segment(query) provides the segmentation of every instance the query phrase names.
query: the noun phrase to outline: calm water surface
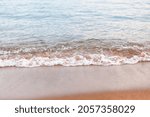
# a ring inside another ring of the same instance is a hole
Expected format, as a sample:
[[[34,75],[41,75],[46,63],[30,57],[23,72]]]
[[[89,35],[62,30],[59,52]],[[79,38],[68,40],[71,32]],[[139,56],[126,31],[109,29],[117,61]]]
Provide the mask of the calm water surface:
[[[150,0],[64,0],[20,0],[0,0],[0,41],[14,40],[13,41],[19,40],[23,41],[28,40],[47,40],[52,41],[61,40],[84,39],[89,39],[93,38],[100,39],[129,39],[127,40],[136,39],[150,39]]]

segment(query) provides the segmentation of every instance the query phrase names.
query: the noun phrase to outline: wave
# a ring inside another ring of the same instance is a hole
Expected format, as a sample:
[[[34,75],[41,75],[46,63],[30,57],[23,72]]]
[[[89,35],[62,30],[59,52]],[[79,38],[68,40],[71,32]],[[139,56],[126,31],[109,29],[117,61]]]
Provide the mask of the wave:
[[[150,41],[137,42],[133,41],[115,40],[111,40],[87,39],[89,40],[71,41],[64,41],[57,43],[52,43],[42,42],[40,41],[37,45],[37,41],[36,43],[28,43],[12,45],[11,44],[3,46],[0,47],[0,67],[29,67],[48,66],[54,66],[58,65],[65,66],[69,66],[90,65],[97,65],[106,66],[113,65],[134,64],[140,62],[146,62],[150,61]]]

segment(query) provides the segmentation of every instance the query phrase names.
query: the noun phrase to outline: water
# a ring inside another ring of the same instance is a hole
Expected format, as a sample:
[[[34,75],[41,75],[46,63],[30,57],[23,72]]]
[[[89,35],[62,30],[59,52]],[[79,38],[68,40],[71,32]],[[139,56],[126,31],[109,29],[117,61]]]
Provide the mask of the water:
[[[10,66],[23,67],[49,66],[58,65],[68,66],[87,65],[113,65],[132,64],[137,63],[143,61],[150,61],[150,0],[81,0],[20,0],[0,0],[0,67],[6,67]]]

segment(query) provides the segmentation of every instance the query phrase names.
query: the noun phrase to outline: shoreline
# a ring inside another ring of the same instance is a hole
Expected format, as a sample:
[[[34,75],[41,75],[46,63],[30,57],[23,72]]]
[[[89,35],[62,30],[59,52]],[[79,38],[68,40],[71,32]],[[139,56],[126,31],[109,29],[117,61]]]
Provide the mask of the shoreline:
[[[26,68],[0,68],[0,99],[80,99],[78,98],[85,99],[109,99],[106,97],[110,97],[111,99],[150,99],[150,71],[149,73],[150,66],[150,62],[144,63],[140,63],[132,65],[110,66],[89,66],[67,67],[58,66],[52,67],[48,67]],[[119,95],[124,95],[124,98],[121,96]],[[143,95],[147,95],[144,98]],[[95,98],[98,96],[100,98]],[[138,98],[134,98],[134,96],[137,97]]]

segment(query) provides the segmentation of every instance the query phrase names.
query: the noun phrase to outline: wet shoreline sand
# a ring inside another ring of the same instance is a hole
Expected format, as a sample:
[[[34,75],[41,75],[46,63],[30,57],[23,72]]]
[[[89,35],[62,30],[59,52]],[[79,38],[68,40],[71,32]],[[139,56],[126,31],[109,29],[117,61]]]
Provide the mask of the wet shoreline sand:
[[[53,67],[48,67],[26,68],[0,68],[0,99],[150,99],[150,63],[143,62],[145,63],[141,63],[133,65],[109,66],[106,67],[102,66],[90,66],[68,67],[63,67],[59,66]]]

